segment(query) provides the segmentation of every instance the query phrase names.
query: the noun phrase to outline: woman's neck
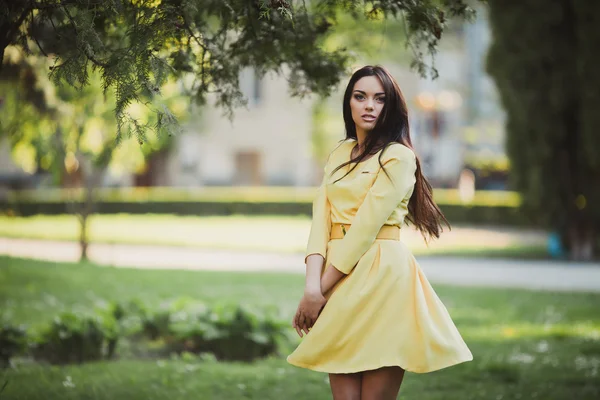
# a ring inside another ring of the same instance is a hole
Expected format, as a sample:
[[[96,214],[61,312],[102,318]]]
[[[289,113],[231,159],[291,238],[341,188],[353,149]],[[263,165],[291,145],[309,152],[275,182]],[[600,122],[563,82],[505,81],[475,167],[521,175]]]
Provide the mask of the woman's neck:
[[[358,127],[356,127],[356,132],[358,148],[359,152],[361,152],[364,148],[366,140],[367,134],[364,130]]]

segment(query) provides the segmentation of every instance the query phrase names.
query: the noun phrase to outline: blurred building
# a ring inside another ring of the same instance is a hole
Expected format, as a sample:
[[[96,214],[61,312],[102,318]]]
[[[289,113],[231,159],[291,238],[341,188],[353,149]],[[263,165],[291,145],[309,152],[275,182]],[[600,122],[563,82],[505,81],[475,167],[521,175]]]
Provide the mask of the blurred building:
[[[220,109],[208,108],[202,111],[197,123],[186,126],[184,133],[179,136],[176,146],[167,163],[167,175],[165,184],[177,186],[220,185],[260,185],[303,186],[313,184],[313,157],[311,153],[312,103],[309,99],[302,100],[290,97],[286,80],[271,74],[260,79],[250,67],[243,71],[240,80],[242,90],[248,100],[247,108],[237,109],[231,121]]]

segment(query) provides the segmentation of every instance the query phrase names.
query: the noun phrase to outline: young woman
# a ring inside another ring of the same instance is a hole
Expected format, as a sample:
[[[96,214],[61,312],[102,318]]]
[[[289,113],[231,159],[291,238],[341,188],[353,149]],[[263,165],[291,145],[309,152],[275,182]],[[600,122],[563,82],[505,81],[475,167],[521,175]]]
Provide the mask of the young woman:
[[[287,359],[292,365],[328,373],[334,400],[379,400],[396,399],[405,371],[424,373],[472,360],[472,355],[459,333],[446,309],[432,288],[410,251],[400,240],[401,227],[406,217],[426,238],[439,237],[442,223],[449,224],[433,200],[431,186],[424,177],[412,147],[409,131],[407,107],[399,87],[387,70],[379,66],[367,66],[353,73],[344,95],[343,104],[346,137],[330,154],[324,170],[324,177],[313,205],[313,217],[306,255],[306,287],[292,324],[303,339],[297,348]]]

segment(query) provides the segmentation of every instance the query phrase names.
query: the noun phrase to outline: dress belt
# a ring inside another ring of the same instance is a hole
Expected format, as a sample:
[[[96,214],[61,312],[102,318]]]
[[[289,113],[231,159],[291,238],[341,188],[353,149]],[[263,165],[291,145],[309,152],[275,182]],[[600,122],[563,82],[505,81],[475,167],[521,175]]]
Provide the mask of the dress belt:
[[[375,239],[394,240],[400,240],[400,227],[395,225],[383,225],[377,235]],[[330,239],[342,239],[349,230],[351,226],[350,224],[333,223],[331,226],[331,230]]]

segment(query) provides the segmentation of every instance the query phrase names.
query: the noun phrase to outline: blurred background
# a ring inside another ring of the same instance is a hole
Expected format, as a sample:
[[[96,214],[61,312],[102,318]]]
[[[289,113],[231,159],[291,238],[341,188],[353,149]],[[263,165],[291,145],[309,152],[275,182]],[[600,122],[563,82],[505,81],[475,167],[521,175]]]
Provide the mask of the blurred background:
[[[600,34],[593,20],[600,8],[587,3],[529,1],[507,5],[496,0],[487,2],[454,1],[445,5],[400,1],[378,6],[365,2],[304,10],[295,2],[247,2],[257,8],[246,19],[223,17],[230,11],[237,16],[246,5],[206,1],[204,12],[191,2],[123,2],[120,8],[81,1],[7,5],[0,24],[4,45],[0,87],[0,399],[184,399],[331,399],[326,375],[290,367],[284,358],[299,341],[289,325],[303,290],[304,257],[313,201],[328,153],[345,135],[342,114],[342,95],[352,71],[366,64],[383,64],[397,80],[409,107],[411,137],[437,202],[453,227],[429,244],[410,225],[403,228],[402,239],[411,248],[474,354],[475,361],[428,375],[408,374],[399,397],[426,399],[600,399],[600,263],[600,142],[598,113],[600,81],[595,54]],[[121,31],[108,21],[113,12],[128,29]],[[238,42],[216,41],[222,32]],[[111,52],[102,46],[127,45]],[[351,57],[337,55],[344,48]]]

